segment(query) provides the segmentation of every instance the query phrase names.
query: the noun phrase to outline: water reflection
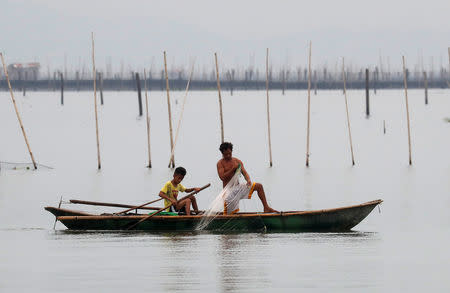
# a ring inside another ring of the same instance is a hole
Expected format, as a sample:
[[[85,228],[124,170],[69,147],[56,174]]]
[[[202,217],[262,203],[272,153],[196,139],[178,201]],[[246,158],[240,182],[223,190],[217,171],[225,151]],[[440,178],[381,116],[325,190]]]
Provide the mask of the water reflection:
[[[161,257],[162,261],[160,265],[160,271],[161,285],[165,291],[171,292],[178,291],[188,291],[193,288],[198,287],[201,276],[197,267],[199,263],[200,255],[202,252],[202,248],[198,246],[199,241],[199,237],[195,237],[195,233],[161,233],[160,236],[161,244],[163,248],[161,251]]]
[[[218,274],[221,291],[226,292],[255,288],[255,285],[263,288],[270,283],[269,276],[264,264],[268,265],[263,248],[267,243],[265,234],[225,234],[218,236],[217,263],[219,271]]]

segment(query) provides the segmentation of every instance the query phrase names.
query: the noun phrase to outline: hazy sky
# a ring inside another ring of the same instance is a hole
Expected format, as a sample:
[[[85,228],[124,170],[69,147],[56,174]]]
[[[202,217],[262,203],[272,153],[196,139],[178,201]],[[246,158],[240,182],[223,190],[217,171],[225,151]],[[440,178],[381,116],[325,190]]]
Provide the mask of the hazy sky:
[[[199,67],[209,67],[214,63],[213,52],[218,51],[221,66],[247,66],[251,64],[263,68],[266,46],[271,49],[271,62],[277,66],[289,66],[293,68],[306,65],[308,41],[312,40],[313,64],[335,67],[339,58],[345,56],[347,64],[370,66],[379,65],[381,55],[385,68],[389,60],[391,68],[400,68],[401,56],[405,55],[410,66],[417,63],[421,54],[426,67],[432,60],[436,69],[441,65],[448,67],[447,49],[450,45],[450,0],[409,1],[381,0],[374,1],[354,0],[326,1],[216,1],[191,0],[185,1],[139,1],[135,0],[115,1],[79,0],[75,1],[31,0],[2,0],[0,22],[2,29],[0,33],[0,50],[5,53],[8,63],[16,62],[39,61],[46,67],[48,63],[52,69],[64,67],[65,59],[69,70],[75,67],[90,66],[90,32],[95,32],[97,63],[101,70],[110,59],[115,70],[119,70],[122,61],[126,70],[154,66],[158,69],[162,62],[162,51],[167,50],[169,66],[188,64],[191,58],[195,56]]]

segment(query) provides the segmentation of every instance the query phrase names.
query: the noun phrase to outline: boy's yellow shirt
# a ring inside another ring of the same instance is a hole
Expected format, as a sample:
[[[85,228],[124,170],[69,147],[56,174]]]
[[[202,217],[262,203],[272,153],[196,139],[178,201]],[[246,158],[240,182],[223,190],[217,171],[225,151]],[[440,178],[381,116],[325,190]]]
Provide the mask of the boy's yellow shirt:
[[[179,192],[185,192],[186,189],[181,183],[176,186],[175,187],[171,181],[167,181],[161,190],[161,192],[162,192],[172,199],[177,199],[176,196],[177,196]],[[164,200],[164,206],[166,207],[170,205],[171,203],[169,200],[165,199]],[[164,211],[168,211],[168,208],[167,210]]]

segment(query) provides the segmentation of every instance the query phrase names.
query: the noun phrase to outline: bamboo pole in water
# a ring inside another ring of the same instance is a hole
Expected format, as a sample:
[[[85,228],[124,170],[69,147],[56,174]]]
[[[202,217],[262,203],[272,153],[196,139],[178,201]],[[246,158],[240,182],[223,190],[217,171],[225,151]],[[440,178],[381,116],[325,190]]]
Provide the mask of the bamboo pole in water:
[[[450,47],[448,47],[448,53],[449,63],[448,78],[449,80],[447,82],[448,87],[450,88]]]
[[[407,78],[406,71],[405,58],[406,57],[402,56],[403,65],[404,85],[405,92],[406,108],[407,119],[408,135],[409,156],[409,165],[412,165],[411,137],[410,128],[410,120],[409,111],[407,85]]]
[[[61,97],[61,105],[64,105],[64,80],[63,73],[61,72],[59,72],[60,77],[60,81],[61,85],[60,83]]]
[[[10,82],[6,66],[3,55],[1,52],[0,55],[2,62],[5,75],[6,79],[9,89],[11,97],[20,126],[30,155],[35,170],[37,169],[37,165],[30,147],[22,121],[19,113],[18,110],[14,96]]]
[[[425,103],[427,106],[428,102],[428,82],[427,75],[426,71],[423,71],[424,81],[425,98]]]
[[[346,109],[347,123],[349,135],[350,149],[351,149],[352,165],[354,166],[355,164],[353,148],[352,141],[351,131],[349,115],[348,106],[348,102],[346,90],[346,76],[344,59],[343,57],[342,68],[343,79],[344,89],[345,103]]]
[[[27,72],[25,72],[25,79],[23,83],[23,96],[26,96],[26,83],[28,79],[27,76]]]
[[[167,68],[166,53],[164,50],[164,65],[166,84],[167,100],[168,108],[169,122],[170,142],[171,157],[169,165],[169,169],[170,167],[174,168],[175,166],[174,153],[172,153],[173,147],[173,135],[172,122],[171,111],[170,96],[169,92],[170,92],[169,86],[168,73]]]
[[[218,62],[217,53],[214,53],[215,57],[215,65],[216,69],[217,85],[219,101],[220,118],[221,128],[221,141],[223,144],[224,140],[224,132],[223,121],[223,117],[222,100],[221,95],[220,80],[219,75]]]
[[[148,106],[147,81],[146,71],[144,68],[144,84],[145,92],[146,112],[146,119],[147,133],[148,153],[148,168],[152,168],[151,161],[151,157],[150,138],[150,120]]]
[[[104,104],[103,93],[103,74],[101,71],[99,74],[100,90],[100,102],[102,106]]]
[[[141,87],[139,74],[137,71],[135,74],[136,81],[136,85],[138,96],[138,102],[139,112],[139,116],[142,116],[143,114],[142,104]]]
[[[314,73],[314,95],[317,95],[317,72],[315,69],[313,75]]]
[[[366,101],[366,117],[369,117],[370,115],[370,111],[369,94],[369,69],[366,68],[365,71],[365,83]]]
[[[79,71],[76,71],[76,87],[77,93],[80,89],[79,82],[80,80]]]
[[[268,137],[269,155],[269,159],[270,166],[271,168],[273,164],[272,159],[271,138],[270,116],[270,112],[269,95],[269,50],[267,47],[266,54],[266,88],[267,112],[268,132]]]
[[[93,72],[93,76],[94,96],[94,103],[95,113],[96,133],[97,152],[98,164],[98,168],[100,171],[101,167],[100,148],[99,136],[98,117],[96,87],[96,83],[97,75],[96,77],[95,58],[95,49],[94,38],[94,34],[95,33],[91,32],[92,46],[92,56]]]
[[[181,124],[181,122],[183,118],[184,111],[188,93],[194,70],[195,63],[195,59],[194,62],[192,64],[191,70],[189,76],[189,78],[186,87],[184,96],[180,115],[178,120],[177,125],[173,147],[171,151],[171,157],[173,156],[177,142]]]
[[[310,101],[311,81],[311,50],[312,44],[311,40],[309,45],[308,72],[308,92],[307,119],[307,137],[306,156],[306,166],[309,167],[310,146]]]

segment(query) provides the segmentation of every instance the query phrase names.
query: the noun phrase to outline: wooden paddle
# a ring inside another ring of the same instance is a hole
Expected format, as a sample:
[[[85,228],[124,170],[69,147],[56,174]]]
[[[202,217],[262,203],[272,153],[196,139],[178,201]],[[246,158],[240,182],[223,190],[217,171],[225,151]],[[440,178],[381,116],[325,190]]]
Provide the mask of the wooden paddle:
[[[155,200],[154,200],[146,203],[142,205],[134,207],[132,207],[121,212],[115,213],[113,214],[123,214],[127,212],[132,210],[141,208],[152,203],[157,202],[163,199],[164,198],[160,198]]]
[[[140,223],[158,214],[163,211],[169,209],[172,205],[173,207],[174,203],[171,203],[171,204],[165,207],[160,209],[154,213],[150,215],[145,217],[137,222],[128,227],[127,230],[129,230],[133,228]],[[197,191],[195,191],[176,201],[178,202],[175,203],[178,203],[188,198],[193,195],[194,195],[207,188],[211,185],[210,183],[202,187]]]
[[[133,205],[124,204],[114,203],[99,202],[89,201],[79,200],[74,199],[70,200],[70,203],[75,204],[81,204],[88,205],[101,206],[116,207],[129,208],[133,208],[133,210],[135,206]],[[151,210],[157,210],[160,208],[158,207],[140,207],[140,209]],[[157,199],[160,200],[162,199]]]
[[[61,206],[62,200],[62,196],[61,195],[58,207],[59,209]],[[53,228],[53,230],[55,230],[56,222],[57,222],[57,218],[55,215],[55,220]]]

